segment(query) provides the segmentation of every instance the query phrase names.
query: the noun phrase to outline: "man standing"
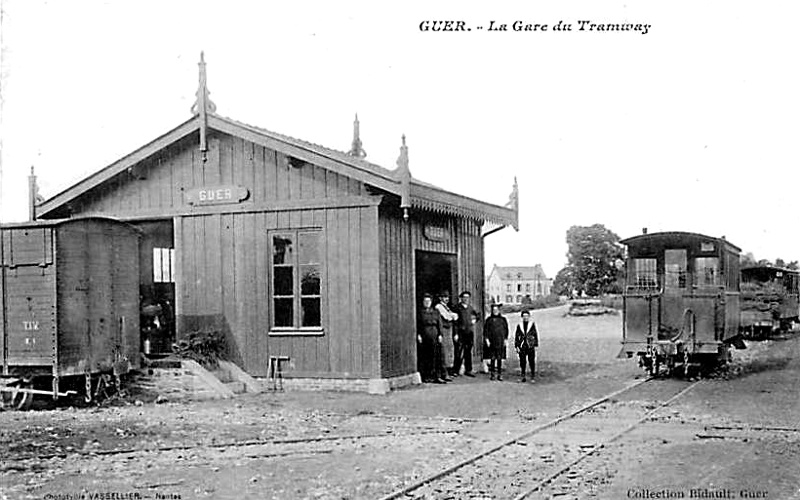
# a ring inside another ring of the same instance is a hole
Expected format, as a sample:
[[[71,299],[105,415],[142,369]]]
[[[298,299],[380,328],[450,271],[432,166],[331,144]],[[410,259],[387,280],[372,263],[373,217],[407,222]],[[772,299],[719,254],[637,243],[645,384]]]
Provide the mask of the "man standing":
[[[450,309],[450,303],[449,292],[445,290],[439,293],[439,300],[435,307],[435,309],[439,312],[441,319],[442,339],[452,338],[453,322],[458,319],[458,315]],[[444,345],[442,341],[439,351],[439,358],[437,361],[441,366],[446,374],[447,370],[445,366],[444,349]],[[444,376],[445,381],[450,381],[451,378]]]
[[[456,308],[455,312],[458,316],[454,324],[453,338],[454,344],[454,353],[453,374],[459,374],[463,362],[466,376],[471,377],[475,376],[472,370],[472,350],[474,343],[474,336],[475,326],[479,317],[476,311],[470,304],[471,295],[469,291],[464,291],[459,296],[460,301]]]
[[[505,356],[506,347],[505,343],[509,335],[508,322],[500,313],[500,304],[491,304],[491,315],[485,320],[483,329],[484,337],[484,359],[489,359],[490,380],[494,380],[496,375],[498,381],[502,381],[502,360]]]
[[[437,346],[441,346],[442,338],[441,323],[441,319],[438,312],[432,307],[432,296],[426,293],[423,297],[422,307],[419,313],[417,343],[418,341],[418,368],[423,382],[444,383],[444,378],[445,374],[440,372],[437,365],[438,360],[437,357],[438,351]]]
[[[536,326],[532,319],[529,311],[523,311],[521,315],[522,323],[517,325],[515,333],[515,347],[519,355],[521,372],[521,382],[526,382],[526,361],[530,366],[531,380],[535,380],[535,350],[538,345],[538,335]]]

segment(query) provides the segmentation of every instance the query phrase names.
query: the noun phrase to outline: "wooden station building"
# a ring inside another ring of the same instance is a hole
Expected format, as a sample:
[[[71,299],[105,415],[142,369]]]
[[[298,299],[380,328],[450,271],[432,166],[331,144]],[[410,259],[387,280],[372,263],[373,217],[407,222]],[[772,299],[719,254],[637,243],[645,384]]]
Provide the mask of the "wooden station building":
[[[252,376],[267,377],[270,357],[281,356],[290,358],[283,368],[287,385],[381,391],[418,380],[416,357],[416,311],[423,293],[470,291],[479,311],[484,298],[484,237],[500,228],[518,225],[517,187],[505,207],[462,196],[414,179],[409,171],[408,152],[404,136],[396,169],[388,170],[365,160],[356,117],[352,150],[341,152],[218,116],[207,91],[205,64],[201,56],[199,89],[190,119],[133,152],[47,200],[37,202],[32,210],[35,220],[101,216],[125,221],[141,229],[139,279],[142,305],[159,304],[174,311],[171,329],[178,339],[193,331],[213,329],[224,333],[232,360]],[[152,347],[167,350],[172,339]]]

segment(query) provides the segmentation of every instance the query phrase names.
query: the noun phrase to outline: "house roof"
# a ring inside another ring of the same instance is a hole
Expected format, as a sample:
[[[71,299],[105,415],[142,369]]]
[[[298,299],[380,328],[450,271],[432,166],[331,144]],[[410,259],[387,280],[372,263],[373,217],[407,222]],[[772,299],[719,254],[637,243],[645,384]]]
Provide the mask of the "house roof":
[[[539,263],[534,266],[499,266],[495,265],[490,274],[497,274],[502,279],[520,279],[524,280],[547,279],[546,275]]]
[[[239,137],[366,183],[389,193],[403,195],[402,174],[397,170],[390,170],[344,152],[244,123],[209,112],[206,117],[207,128]],[[90,190],[100,185],[175,142],[201,129],[202,119],[197,115],[131,153],[39,204],[36,209],[37,217],[44,217]],[[518,229],[516,209],[489,203],[454,193],[411,177],[409,184],[411,207],[490,222],[497,224],[511,226]]]

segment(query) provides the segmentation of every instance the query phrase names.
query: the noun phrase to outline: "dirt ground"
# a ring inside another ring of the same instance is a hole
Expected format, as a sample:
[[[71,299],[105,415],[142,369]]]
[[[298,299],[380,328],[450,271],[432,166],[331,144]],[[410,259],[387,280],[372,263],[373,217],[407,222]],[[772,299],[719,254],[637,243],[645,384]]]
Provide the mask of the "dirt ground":
[[[0,413],[0,499],[147,498],[296,498],[367,499],[378,498],[631,383],[643,375],[634,360],[620,360],[621,316],[564,318],[565,307],[533,313],[542,338],[536,383],[519,384],[517,359],[509,359],[506,381],[493,383],[484,375],[471,379],[463,377],[448,385],[422,385],[381,396],[347,393],[270,393],[238,397],[232,401],[174,402]],[[583,462],[531,498],[800,498],[800,337],[749,344],[750,349],[737,352],[727,371],[702,381],[680,399]],[[580,424],[546,438],[548,446],[565,449],[598,429],[620,427],[624,417],[656,406],[653,402],[686,381],[662,380],[615,400]],[[532,469],[547,461],[542,454],[498,457],[499,469]],[[464,498],[511,498],[498,475]],[[447,498],[446,494],[430,490],[425,497]]]

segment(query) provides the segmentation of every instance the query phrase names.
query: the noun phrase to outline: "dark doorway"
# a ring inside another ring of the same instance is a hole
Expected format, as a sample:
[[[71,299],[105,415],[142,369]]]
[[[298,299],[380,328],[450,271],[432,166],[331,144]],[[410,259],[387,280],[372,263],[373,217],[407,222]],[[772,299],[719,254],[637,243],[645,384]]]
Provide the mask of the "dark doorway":
[[[455,285],[456,281],[456,255],[443,253],[420,251],[416,251],[416,304],[418,308],[421,303],[424,293],[430,293],[434,298],[435,303],[438,295],[445,290],[450,292],[451,300],[455,300],[456,295]]]
[[[140,299],[141,315],[140,319],[142,346],[142,352],[153,355],[170,353],[172,345],[175,341],[175,255],[172,219],[140,222],[135,225],[141,230],[140,245]]]

